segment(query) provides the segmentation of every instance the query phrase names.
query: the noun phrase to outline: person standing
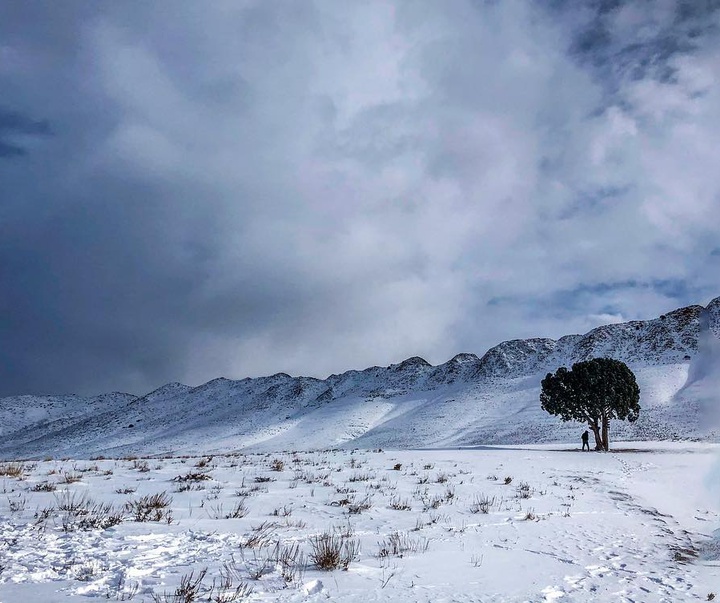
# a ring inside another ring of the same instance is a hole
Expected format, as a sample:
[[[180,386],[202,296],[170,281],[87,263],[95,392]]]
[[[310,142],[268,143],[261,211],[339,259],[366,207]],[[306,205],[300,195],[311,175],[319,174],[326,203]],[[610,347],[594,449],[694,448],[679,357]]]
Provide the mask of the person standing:
[[[587,451],[590,451],[589,442],[589,433],[586,429],[581,436],[582,440],[582,449],[584,452],[587,446]]]

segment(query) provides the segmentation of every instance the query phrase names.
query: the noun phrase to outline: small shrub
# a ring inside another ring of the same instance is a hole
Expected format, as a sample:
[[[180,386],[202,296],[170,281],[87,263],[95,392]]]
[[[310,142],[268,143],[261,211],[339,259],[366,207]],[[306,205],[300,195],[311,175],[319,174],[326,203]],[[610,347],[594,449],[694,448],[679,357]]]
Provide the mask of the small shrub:
[[[474,514],[488,514],[490,509],[495,503],[495,497],[490,498],[484,494],[474,496],[473,502],[470,506],[470,512]]]
[[[234,506],[226,516],[225,514],[225,519],[239,519],[246,516],[250,512],[245,504],[245,500],[242,500]]]
[[[402,467],[402,463],[397,463],[393,466],[393,470],[396,471],[400,471]]]
[[[178,482],[182,483],[187,482],[195,482],[211,480],[213,478],[206,473],[198,472],[193,472],[191,471],[184,475],[179,475],[172,479],[173,482]]]
[[[45,526],[45,524],[55,512],[55,507],[44,507],[46,508],[36,510],[34,517],[36,526]]]
[[[504,480],[504,484],[507,485],[511,484],[513,479],[511,476],[506,476]]]
[[[283,505],[282,507],[278,507],[273,510],[270,515],[278,517],[289,517],[292,513],[292,508],[287,505]]]
[[[142,473],[149,472],[150,468],[148,462],[144,460],[135,460],[133,463],[132,468]]]
[[[226,563],[220,571],[220,578],[219,583],[216,587],[214,580],[208,600],[217,603],[231,603],[244,600],[252,593],[252,587],[242,579],[241,573]]]
[[[259,525],[251,528],[251,534],[247,536],[242,543],[242,547],[251,548],[266,546],[274,541],[274,531],[278,524],[271,522],[264,522]]]
[[[0,464],[0,477],[9,477],[22,478],[24,471],[24,467],[23,463],[15,463],[12,462],[8,463],[4,463]]]
[[[208,512],[211,518],[216,519],[238,519],[246,516],[249,512],[249,510],[245,504],[244,500],[240,500],[229,512],[225,512],[222,503],[215,508],[211,507]]]
[[[68,532],[78,530],[107,529],[121,523],[125,519],[122,511],[115,509],[111,503],[97,503],[85,493],[81,494],[65,491],[60,496],[56,496],[56,506],[58,511],[62,512],[61,523],[63,531]]]
[[[140,586],[139,582],[127,583],[124,575],[120,574],[114,582],[108,589],[105,595],[105,599],[113,599],[119,601],[130,601],[137,595]]]
[[[155,603],[193,603],[200,600],[202,588],[202,581],[207,573],[207,569],[203,569],[195,578],[194,571],[186,575],[182,576],[180,584],[173,593],[163,593],[160,595],[152,594],[152,598]]]
[[[306,558],[304,554],[300,549],[300,544],[296,542],[289,545],[282,546],[278,543],[275,554],[276,564],[279,568],[280,574],[286,583],[297,583],[301,582],[307,566]]]
[[[132,514],[135,521],[139,522],[156,521],[165,521],[169,524],[172,520],[172,516],[171,512],[168,508],[172,502],[172,498],[167,496],[166,492],[150,495],[146,495],[134,501],[128,501],[125,506],[126,511]]]
[[[353,503],[354,499],[347,496],[344,496],[344,497],[337,500],[330,501],[329,506],[335,506],[340,507],[347,506]]]
[[[319,570],[330,571],[337,569],[347,570],[351,562],[356,559],[359,552],[359,541],[333,530],[332,532],[325,532],[310,539],[311,551],[309,555],[310,559]]]
[[[272,462],[270,466],[270,470],[277,472],[282,472],[284,468],[285,464],[283,460],[278,458],[277,458],[272,461]]]
[[[203,468],[209,466],[210,462],[211,462],[213,457],[211,456],[210,456],[206,458],[202,458],[196,463],[195,467],[199,468]]]
[[[259,580],[265,575],[273,572],[277,564],[274,552],[277,548],[277,542],[274,546],[270,543],[257,549],[252,549],[251,554],[251,558],[241,549],[240,553],[247,573],[252,580]]]
[[[85,493],[70,492],[66,490],[59,495],[55,495],[56,504],[56,508],[60,511],[72,513],[79,513],[93,505],[94,501]]]
[[[84,530],[99,529],[104,530],[122,523],[124,516],[122,511],[115,509],[112,504],[102,503],[97,503],[90,508],[87,514],[81,517],[77,522],[77,529]]]
[[[379,548],[377,556],[381,558],[393,556],[398,557],[402,557],[406,554],[411,553],[423,552],[427,551],[429,544],[428,540],[424,538],[412,538],[407,533],[393,532],[379,544]]]
[[[131,494],[136,492],[136,488],[132,487],[121,487],[123,488],[119,488],[115,489],[115,493],[120,494]]]
[[[517,488],[517,493],[519,498],[526,499],[531,498],[532,494],[532,491],[529,484],[526,482],[520,482]]]
[[[31,489],[31,491],[36,492],[54,492],[57,487],[55,483],[44,481],[45,482],[40,482],[34,485]]]
[[[372,480],[373,476],[368,473],[355,473],[350,477],[348,481],[352,483],[355,482],[366,482]]]
[[[9,510],[12,513],[19,513],[24,511],[28,500],[24,496],[20,496],[16,499],[12,499],[8,498]]]
[[[348,505],[348,514],[359,514],[363,511],[368,510],[372,507],[372,499],[367,495],[363,500],[358,502],[354,501]]]
[[[59,483],[65,484],[69,484],[76,483],[81,481],[82,476],[78,473],[63,472]]]
[[[410,503],[408,499],[402,499],[398,496],[394,496],[390,501],[389,506],[390,508],[395,510],[410,511],[412,508]]]

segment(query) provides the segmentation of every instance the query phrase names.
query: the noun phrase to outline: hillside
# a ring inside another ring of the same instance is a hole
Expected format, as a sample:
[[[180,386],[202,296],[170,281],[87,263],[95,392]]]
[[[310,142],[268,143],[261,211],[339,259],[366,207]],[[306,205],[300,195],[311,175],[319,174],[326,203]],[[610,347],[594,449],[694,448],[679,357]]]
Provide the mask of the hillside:
[[[641,390],[641,418],[633,426],[614,421],[610,438],[630,439],[719,438],[717,415],[720,354],[720,297],[706,307],[694,306],[679,309],[655,319],[601,326],[585,334],[552,339],[513,340],[499,344],[480,357],[465,352],[436,367],[417,357],[390,366],[348,371],[323,380],[283,374],[241,380],[215,379],[196,388],[173,382],[141,397],[116,392],[94,397],[66,396],[20,396],[0,399],[1,457],[46,457],[213,452],[242,449],[279,450],[339,447],[404,448],[515,444],[577,440],[582,427],[575,423],[564,424],[539,409],[539,381],[548,371],[593,357],[608,356],[624,361],[635,371]]]

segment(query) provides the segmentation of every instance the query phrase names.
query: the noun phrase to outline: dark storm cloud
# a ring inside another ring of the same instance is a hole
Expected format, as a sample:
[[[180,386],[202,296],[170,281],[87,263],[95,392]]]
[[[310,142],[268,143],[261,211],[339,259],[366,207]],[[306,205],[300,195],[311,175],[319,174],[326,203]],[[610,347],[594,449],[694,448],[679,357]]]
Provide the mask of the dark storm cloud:
[[[27,154],[27,149],[21,141],[23,137],[42,137],[51,135],[51,130],[48,122],[35,120],[16,112],[7,111],[0,108],[0,158],[7,157],[17,157]]]
[[[714,174],[718,108],[711,30],[717,20],[716,4],[667,3],[667,11],[653,12],[645,2],[564,3],[496,2],[299,3],[295,2],[71,2],[10,2],[0,5],[0,157],[0,276],[0,394],[126,389],[141,393],[172,379],[198,383],[222,374],[235,378],[281,371],[316,375],[396,361],[417,354],[440,363],[463,349],[480,353],[501,339],[581,331],[606,319],[646,317],[716,292],[717,185]]]
[[[673,58],[693,52],[701,47],[706,36],[717,33],[718,25],[716,17],[720,4],[717,0],[681,1],[671,3],[649,2],[635,2],[627,0],[602,0],[588,3],[562,2],[551,5],[557,10],[574,15],[576,31],[571,39],[570,52],[583,64],[591,66],[606,89],[614,93],[621,89],[623,80],[652,78],[662,81],[671,81],[677,74],[677,68],[673,63]]]

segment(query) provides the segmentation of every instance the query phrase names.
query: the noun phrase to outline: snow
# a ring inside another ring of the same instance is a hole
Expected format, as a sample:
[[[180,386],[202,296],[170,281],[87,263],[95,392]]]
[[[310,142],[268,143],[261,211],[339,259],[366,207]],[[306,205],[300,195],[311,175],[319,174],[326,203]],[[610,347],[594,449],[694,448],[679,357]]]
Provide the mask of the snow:
[[[616,442],[612,453],[580,452],[577,445],[542,445],[423,450],[338,450],[138,459],[52,460],[24,463],[22,477],[2,476],[3,495],[0,499],[0,603],[85,601],[98,599],[146,601],[174,591],[184,576],[208,570],[201,584],[207,589],[231,568],[234,587],[246,582],[253,592],[237,600],[298,602],[439,601],[644,601],[702,601],[720,585],[720,497],[713,485],[720,445],[696,442]],[[83,495],[121,509],[126,502],[164,491],[171,499],[171,520],[138,522],[126,510],[123,521],[111,527],[83,529],[59,510],[41,512]],[[331,530],[358,541],[360,548],[346,570],[321,571],[310,560],[312,538]],[[286,567],[272,557],[277,542],[284,549],[296,544],[307,559],[304,567]],[[393,539],[405,545],[405,553],[380,555]],[[264,523],[264,545],[252,547],[248,541]],[[234,519],[223,518],[243,501],[248,515]],[[353,514],[344,499],[370,506]],[[206,474],[203,481],[177,481],[188,474]],[[38,484],[55,484],[55,492],[41,491]],[[481,500],[488,500],[487,513],[477,512]]]

